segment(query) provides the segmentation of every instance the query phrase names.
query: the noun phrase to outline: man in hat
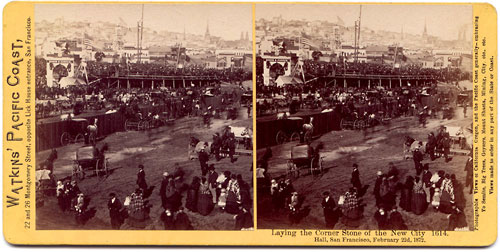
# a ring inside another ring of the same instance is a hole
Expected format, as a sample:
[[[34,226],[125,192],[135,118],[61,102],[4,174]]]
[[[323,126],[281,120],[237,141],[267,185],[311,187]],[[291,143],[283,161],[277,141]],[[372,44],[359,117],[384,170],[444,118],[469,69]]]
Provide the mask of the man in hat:
[[[358,193],[361,191],[362,187],[362,186],[359,175],[358,165],[356,164],[357,163],[353,164],[353,170],[351,176],[351,182],[353,186],[354,187],[356,188]]]
[[[420,148],[416,148],[413,152],[413,157],[416,173],[417,176],[420,175],[420,174],[422,170],[422,166],[421,162],[423,159],[423,155],[420,150]]]
[[[208,154],[205,149],[206,148],[202,148],[198,154],[202,176],[205,176],[207,172],[208,168],[209,155]]]
[[[140,188],[141,188],[144,193],[148,188],[146,181],[145,176],[144,166],[142,164],[138,166],[139,170],[139,172],[137,174],[137,178],[136,182],[139,187]]]
[[[336,205],[335,204],[335,200],[330,197],[330,193],[326,190],[323,194],[323,199],[321,204],[323,209],[326,226],[327,229],[333,229],[338,220],[338,218],[336,214],[335,213],[335,209]]]
[[[109,196],[110,198],[107,205],[108,207],[110,217],[110,221],[112,229],[120,229],[122,222],[121,210],[122,206],[121,202],[117,198],[115,193],[110,193]]]
[[[165,207],[167,203],[167,199],[166,194],[167,187],[170,181],[170,177],[168,172],[165,171],[163,174],[163,178],[161,184],[161,186],[159,192],[162,203],[162,206]]]
[[[377,174],[377,178],[376,179],[374,188],[373,193],[375,197],[376,201],[376,206],[379,206],[380,202],[381,204],[380,187],[381,186],[383,179],[383,175],[382,171],[378,170],[376,174]]]
[[[209,188],[212,194],[214,203],[217,203],[218,199],[216,191],[217,185],[217,181],[218,175],[216,171],[215,172],[215,168],[214,164],[211,164],[208,169],[208,179],[207,179],[209,186]]]
[[[211,146],[211,148],[215,156],[217,162],[218,161],[220,160],[220,150],[222,145],[222,141],[219,135],[219,133],[215,133],[213,136],[213,142]]]
[[[428,141],[426,147],[427,154],[428,152],[429,154],[432,162],[435,158],[435,155],[436,139],[433,132],[430,132],[428,136]]]

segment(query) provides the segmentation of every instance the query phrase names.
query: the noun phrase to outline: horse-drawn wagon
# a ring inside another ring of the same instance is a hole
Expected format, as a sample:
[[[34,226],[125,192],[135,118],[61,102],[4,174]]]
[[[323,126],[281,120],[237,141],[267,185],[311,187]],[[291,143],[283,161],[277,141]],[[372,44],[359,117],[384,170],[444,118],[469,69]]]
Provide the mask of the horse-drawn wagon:
[[[290,159],[287,160],[287,176],[296,178],[300,176],[300,169],[308,169],[312,175],[316,172],[323,173],[323,157],[321,157],[319,151],[320,147],[314,148],[308,144],[304,145],[292,146],[291,152]]]
[[[72,176],[78,179],[82,179],[85,178],[85,170],[94,172],[96,176],[100,175],[101,173],[108,174],[109,168],[108,169],[109,163],[108,158],[105,157],[104,152],[108,149],[106,144],[100,149],[93,145],[89,146],[84,146],[77,149],[75,157],[75,160],[73,160],[73,165]]]
[[[86,130],[89,124],[88,120],[83,118],[69,118],[65,120],[65,122],[66,130],[61,134],[60,141],[62,146],[64,146],[70,143],[79,143],[84,142],[85,138],[84,134],[86,133]]]

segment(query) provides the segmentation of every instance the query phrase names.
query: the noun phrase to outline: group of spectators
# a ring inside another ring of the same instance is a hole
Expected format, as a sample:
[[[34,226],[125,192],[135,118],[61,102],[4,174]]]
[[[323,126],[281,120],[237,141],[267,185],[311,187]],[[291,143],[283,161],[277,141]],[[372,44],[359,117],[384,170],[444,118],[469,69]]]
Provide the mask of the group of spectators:
[[[190,185],[186,184],[184,180],[185,173],[177,162],[172,172],[164,172],[158,193],[162,203],[150,200],[155,187],[148,184],[146,177],[145,166],[139,165],[136,181],[137,187],[130,195],[125,196],[123,203],[117,194],[110,192],[107,204],[110,220],[110,228],[119,229],[126,223],[130,228],[137,229],[145,228],[151,220],[150,212],[155,204],[161,204],[162,211],[158,220],[166,230],[192,230],[197,228],[192,225],[189,215],[198,214],[202,216],[214,215],[225,213],[233,215],[235,230],[253,230],[253,219],[251,213],[253,203],[251,195],[251,187],[249,183],[245,182],[240,174],[233,174],[229,171],[217,174],[214,164],[210,165],[208,173],[202,176],[194,176]],[[57,197],[59,209],[63,212],[73,212],[75,216],[75,224],[84,226],[96,213],[95,208],[90,206],[90,197],[81,192],[76,181],[57,181]],[[187,208],[190,214],[185,213]]]
[[[177,65],[156,63],[130,63],[126,64],[120,63],[111,63],[88,61],[86,67],[89,76],[94,77],[100,77],[137,75],[156,76],[198,76],[215,77],[221,81],[234,82],[239,82],[252,79],[252,75],[249,71],[239,68],[218,69],[208,68],[202,65],[192,64],[184,65],[181,69]]]
[[[257,100],[257,115],[259,116],[287,111],[291,114],[295,113],[301,109],[308,110],[318,110],[322,111],[333,110],[343,110],[342,116],[355,113],[361,115],[366,112],[372,114],[388,117],[396,117],[402,115],[415,116],[426,107],[431,116],[437,116],[438,112],[447,109],[447,105],[454,107],[454,101],[456,101],[461,89],[451,85],[446,88],[438,88],[437,85],[414,87],[410,86],[389,88],[365,88],[319,87],[315,85],[305,84],[299,87],[290,85],[283,88],[273,87],[265,87],[269,98],[261,98]]]
[[[360,178],[360,168],[357,164],[353,164],[349,187],[347,191],[336,198],[328,191],[323,192],[323,197],[321,205],[324,215],[326,229],[333,229],[339,221],[344,225],[351,228],[360,227],[364,222],[364,210],[368,204],[375,204],[376,210],[373,216],[380,230],[404,230],[409,229],[401,212],[402,211],[416,215],[421,215],[427,211],[446,214],[448,219],[448,226],[444,229],[452,231],[468,231],[469,227],[464,211],[467,206],[464,191],[464,187],[470,187],[469,193],[473,193],[473,166],[471,154],[465,165],[465,185],[456,179],[456,175],[452,173],[447,173],[443,170],[431,171],[432,163],[437,157],[432,157],[430,161],[422,165],[421,169],[416,167],[415,175],[408,175],[403,182],[401,173],[394,163],[390,162],[387,171],[378,170],[373,180],[367,184],[363,184]],[[264,168],[258,168],[258,195],[263,199],[269,194],[271,201],[266,213],[273,214],[287,213],[290,224],[298,224],[311,211],[303,205],[304,197],[295,189],[290,179],[271,179],[269,185],[263,189],[267,175]],[[364,202],[363,198],[371,184],[373,185],[374,202]],[[444,159],[449,157],[440,154]]]
[[[341,63],[331,62],[320,62],[312,60],[305,60],[303,67],[305,75],[314,77],[323,76],[346,75],[389,75],[412,76],[420,76],[441,81],[457,81],[471,78],[470,77],[470,73],[463,72],[457,68],[443,68],[441,69],[427,68],[414,64],[405,65],[400,67],[393,67],[393,65],[379,63],[357,62],[345,62]]]
[[[214,87],[215,91],[220,90],[219,82],[226,82],[241,85],[242,81],[251,80],[252,76],[251,72],[239,68],[229,69],[209,69],[202,66],[191,64],[179,69],[177,66],[153,63],[134,63],[124,64],[90,61],[86,63],[89,85],[72,85],[64,87],[48,86],[44,79],[46,73],[42,71],[37,71],[36,94],[37,105],[35,109],[38,118],[48,117],[67,113],[76,107],[79,110],[86,110],[117,109],[122,105],[127,105],[132,101],[146,105],[159,104],[163,103],[162,99],[167,99],[174,97],[181,99],[183,97],[193,100],[202,100],[207,87]],[[143,88],[128,88],[117,87],[115,82],[111,88],[108,84],[98,80],[104,77],[132,76],[130,75],[183,76],[202,76],[213,77],[217,79],[204,88],[187,82],[186,87],[168,88],[159,88],[151,89],[149,85]],[[224,94],[227,102],[231,94]],[[213,96],[221,93],[212,93]]]

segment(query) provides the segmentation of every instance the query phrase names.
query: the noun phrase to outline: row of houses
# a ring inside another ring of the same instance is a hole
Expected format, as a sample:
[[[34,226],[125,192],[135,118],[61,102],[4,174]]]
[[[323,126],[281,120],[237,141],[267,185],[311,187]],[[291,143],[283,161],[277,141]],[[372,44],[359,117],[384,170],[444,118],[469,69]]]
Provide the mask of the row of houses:
[[[362,47],[357,49],[351,45],[342,45],[332,50],[328,45],[315,45],[305,38],[282,38],[274,39],[270,37],[264,37],[257,42],[257,51],[258,55],[270,54],[279,55],[289,54],[297,56],[304,60],[311,59],[328,62],[337,62],[341,61],[352,62],[356,60],[359,62],[391,62],[397,65],[402,65],[406,64],[419,65],[425,68],[432,68],[436,69],[452,67],[468,69],[472,68],[471,61],[472,52],[468,50],[458,49],[450,49],[446,50],[442,49],[427,50],[419,49],[411,49],[396,45],[392,46],[371,45]]]

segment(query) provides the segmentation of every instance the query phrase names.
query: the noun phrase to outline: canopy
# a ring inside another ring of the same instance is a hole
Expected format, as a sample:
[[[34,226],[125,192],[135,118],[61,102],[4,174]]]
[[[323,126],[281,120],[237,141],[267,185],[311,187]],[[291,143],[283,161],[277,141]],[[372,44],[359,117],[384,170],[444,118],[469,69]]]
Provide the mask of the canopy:
[[[72,77],[63,77],[59,82],[60,87],[64,88],[65,87],[73,85],[80,85],[85,84],[85,81],[81,79]]]
[[[231,132],[236,136],[234,137],[248,138],[252,138],[253,134],[251,129],[247,127],[240,127],[230,126],[230,128]]]
[[[94,157],[94,147],[92,146],[84,146],[86,147],[82,147],[78,149],[77,150],[76,155],[76,159],[79,160],[84,160],[93,159]]]
[[[303,82],[299,78],[290,76],[280,76],[276,79],[276,83],[278,87],[285,86],[283,85],[296,84],[302,84]]]
[[[43,170],[37,170],[35,173],[35,181],[38,182],[42,180],[49,180],[52,178],[50,177],[51,171],[46,169],[45,169]]]

